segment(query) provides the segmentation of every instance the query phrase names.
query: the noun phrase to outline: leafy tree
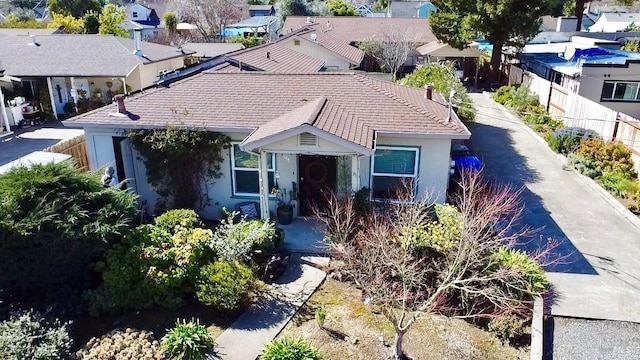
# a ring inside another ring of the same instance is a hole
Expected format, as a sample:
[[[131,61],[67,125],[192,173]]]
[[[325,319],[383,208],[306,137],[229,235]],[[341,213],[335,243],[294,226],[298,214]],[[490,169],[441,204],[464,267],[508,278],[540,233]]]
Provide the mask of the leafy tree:
[[[53,13],[52,21],[48,24],[48,28],[61,28],[65,33],[70,34],[80,34],[84,32],[84,21],[81,19],[77,19],[70,15],[66,15],[66,16],[55,13]]]
[[[283,0],[280,6],[280,10],[283,17],[286,18],[286,16],[301,16],[312,15],[308,5],[305,0]]]
[[[388,27],[377,38],[373,38],[362,42],[358,45],[360,49],[364,51],[367,56],[374,57],[383,71],[391,73],[394,79],[399,70],[404,64],[408,58],[418,45],[418,41],[416,35],[400,27]]]
[[[475,110],[472,102],[468,95],[465,87],[455,75],[453,68],[450,64],[428,64],[408,75],[399,82],[402,84],[423,89],[426,84],[433,84],[435,90],[444,96],[446,101],[450,101],[449,97],[452,90],[455,90],[455,96],[454,103],[461,105],[457,112],[461,119],[471,121],[475,120]]]
[[[94,11],[89,11],[91,12],[87,12],[83,18],[84,24],[84,33],[87,34],[98,34],[100,25],[99,18],[99,14]]]
[[[638,39],[634,39],[630,40],[627,40],[621,48],[621,50],[632,52],[640,52],[640,40]]]
[[[355,11],[355,7],[348,3],[343,0],[329,0],[327,3],[327,7],[333,16],[359,16],[359,14]]]
[[[10,0],[9,3],[11,5],[18,8],[29,8],[31,9],[37,6],[42,1],[38,0]]]
[[[163,22],[167,31],[169,36],[173,36],[176,32],[177,25],[178,21],[177,15],[174,13],[170,12],[166,12],[163,16]]]
[[[242,9],[245,4],[242,0],[173,0],[173,6],[180,18],[186,19],[197,27],[203,38],[209,39],[215,36],[215,34],[223,30],[230,21],[236,21],[242,18]]]
[[[562,8],[562,12],[564,16],[573,16],[575,15],[576,5],[576,0],[567,0],[564,4]]]
[[[48,0],[49,10],[53,13],[57,13],[63,15],[70,15],[76,18],[82,18],[87,12],[92,11],[100,12],[101,8],[101,4],[99,0]]]
[[[125,20],[126,16],[124,8],[119,8],[114,4],[107,4],[99,15],[99,21],[100,25],[98,33],[101,34],[110,34],[122,37],[129,37],[128,31],[119,25]]]
[[[63,164],[35,165],[28,169],[23,167],[14,169],[0,177],[0,275],[0,288],[14,289],[17,295],[23,290],[23,295],[28,297],[33,289],[42,289],[52,292],[48,295],[69,297],[67,290],[81,289],[88,284],[87,275],[91,262],[102,255],[107,245],[113,242],[129,231],[129,227],[136,213],[135,196],[129,192],[106,188],[102,184],[98,175],[80,174],[68,164]]]
[[[43,22],[36,21],[35,19],[30,19],[25,21],[21,21],[15,14],[11,14],[6,17],[4,22],[0,24],[0,28],[18,28],[27,29],[46,28],[47,24]]]
[[[629,24],[624,30],[626,32],[640,32],[640,25],[635,23],[633,23]]]
[[[440,40],[458,49],[462,49],[479,36],[493,44],[493,49],[491,61],[491,72],[490,83],[498,80],[503,45],[522,46],[527,39],[538,31],[540,17],[549,13],[557,0],[434,0],[433,4],[440,10],[430,15],[429,22],[434,35]]]
[[[27,8],[15,8],[11,13],[11,14],[16,16],[17,17],[19,21],[26,21],[33,20],[35,19],[35,15],[33,11],[31,9]]]

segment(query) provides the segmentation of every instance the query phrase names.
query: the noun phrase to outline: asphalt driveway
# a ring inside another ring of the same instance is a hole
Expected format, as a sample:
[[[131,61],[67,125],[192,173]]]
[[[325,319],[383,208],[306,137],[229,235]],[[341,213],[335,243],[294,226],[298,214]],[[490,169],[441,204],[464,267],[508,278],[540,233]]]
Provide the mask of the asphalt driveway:
[[[34,151],[39,151],[63,141],[82,135],[85,132],[81,129],[66,128],[59,122],[53,122],[45,124],[21,129],[14,131],[14,134],[5,136],[0,138],[0,166],[26,155]]]

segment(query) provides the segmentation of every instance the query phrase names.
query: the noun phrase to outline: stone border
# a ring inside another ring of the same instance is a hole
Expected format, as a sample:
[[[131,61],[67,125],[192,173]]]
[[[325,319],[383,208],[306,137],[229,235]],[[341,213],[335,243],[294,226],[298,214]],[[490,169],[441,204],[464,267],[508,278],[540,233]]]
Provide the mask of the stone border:
[[[544,352],[543,350],[544,338],[544,314],[543,307],[544,300],[539,296],[534,302],[533,307],[533,311],[531,327],[531,334],[530,357],[531,360],[542,360]]]
[[[640,217],[636,216],[623,205],[612,195],[594,180],[580,173],[572,167],[568,166],[568,171],[571,171],[577,175],[579,179],[594,191],[596,192],[616,210],[621,215],[633,225],[639,229],[640,229]],[[561,162],[563,167],[567,164],[567,159],[564,155],[554,152],[543,138],[531,128],[522,122],[522,120],[509,109],[504,106],[494,101],[496,105],[502,108],[514,116],[521,123],[520,126],[538,141],[542,144],[544,144],[546,149],[556,157]],[[492,102],[493,100],[489,92],[483,92],[483,95],[488,96]]]

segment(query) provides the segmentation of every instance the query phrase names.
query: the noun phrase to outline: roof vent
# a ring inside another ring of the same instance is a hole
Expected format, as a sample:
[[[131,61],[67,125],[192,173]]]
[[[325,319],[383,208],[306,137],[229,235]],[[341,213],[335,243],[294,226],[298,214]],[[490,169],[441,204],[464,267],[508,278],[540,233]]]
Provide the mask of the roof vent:
[[[306,20],[305,24],[313,24],[313,21],[311,17],[307,17]]]
[[[34,46],[40,46],[40,45],[37,41],[35,35],[30,35],[31,43],[27,44],[29,45]]]
[[[317,35],[316,33],[312,33],[311,35],[310,33],[310,40],[314,42],[318,41],[317,40]]]
[[[311,133],[305,132],[306,133],[301,133],[299,136],[299,145],[302,146],[317,146],[318,144],[317,137]]]

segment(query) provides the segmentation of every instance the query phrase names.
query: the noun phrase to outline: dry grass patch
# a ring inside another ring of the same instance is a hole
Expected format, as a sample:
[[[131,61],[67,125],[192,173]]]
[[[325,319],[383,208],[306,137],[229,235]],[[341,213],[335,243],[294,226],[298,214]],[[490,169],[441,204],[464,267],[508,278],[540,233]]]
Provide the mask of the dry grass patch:
[[[392,348],[384,345],[378,338],[382,337],[387,344],[393,344],[394,332],[392,325],[380,314],[376,314],[363,304],[361,292],[351,285],[328,278],[293,320],[285,329],[282,334],[288,336],[302,336],[321,352],[324,360],[351,359],[360,359],[364,360],[393,358]],[[406,354],[414,359],[476,359],[480,360],[529,359],[528,349],[517,349],[503,344],[492,334],[464,321],[437,315],[432,315],[419,320],[405,336],[404,347]],[[324,329],[320,329],[314,317],[314,310],[323,305],[327,314]]]

